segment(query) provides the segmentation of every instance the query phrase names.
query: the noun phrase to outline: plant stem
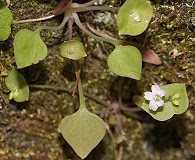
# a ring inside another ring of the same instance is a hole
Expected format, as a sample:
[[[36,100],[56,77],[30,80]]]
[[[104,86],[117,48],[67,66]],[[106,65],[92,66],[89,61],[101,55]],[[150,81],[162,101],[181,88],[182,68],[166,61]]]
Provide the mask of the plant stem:
[[[108,116],[110,115],[106,114],[105,114],[104,118],[105,116],[104,120],[106,125],[107,132],[111,139],[113,143],[113,145],[115,145],[114,142],[115,142],[115,138],[109,126],[108,120]]]
[[[86,24],[87,27],[92,33],[102,37],[111,39],[122,45],[131,45],[135,47],[142,53],[143,61],[149,63],[153,64],[158,65],[162,64],[162,62],[160,58],[158,56],[153,50],[149,49],[146,47],[140,46],[142,45],[135,42],[130,41],[122,40],[112,37],[111,36],[104,33],[102,33],[99,31],[91,27],[87,21]]]
[[[85,8],[89,6],[94,4],[96,2],[100,0],[92,0],[88,2],[83,4],[76,3],[72,3],[71,6],[74,8]]]
[[[67,88],[63,86],[59,86],[43,85],[37,85],[33,84],[28,86],[32,88],[44,89],[48,89],[60,91],[64,91],[70,93],[70,94],[72,93],[72,89]],[[113,108],[112,104],[110,104],[105,101],[101,100],[97,97],[89,93],[84,92],[83,94],[90,99],[91,99],[100,104],[108,108]],[[121,109],[126,113],[131,112],[137,112],[142,111],[142,109],[137,107],[131,107],[131,108],[123,106],[124,105],[121,105]]]
[[[122,160],[123,156],[123,148],[124,148],[120,143],[119,146],[118,159],[116,160]]]
[[[33,22],[42,21],[46,20],[51,19],[59,15],[64,13],[66,11],[67,14],[67,11],[66,10],[68,10],[66,6],[65,6],[60,10],[58,12],[58,8],[57,6],[57,10],[56,12],[54,8],[54,14],[52,15],[40,18],[36,18],[24,20],[21,20],[13,22],[15,24],[22,23],[26,23]],[[67,3],[66,1],[65,3]]]
[[[33,22],[42,21],[54,18],[54,17],[58,15],[50,15],[50,16],[39,18],[30,19],[24,20],[14,21],[13,24],[26,23]]]
[[[97,10],[102,11],[118,11],[119,9],[119,7],[115,7],[101,6],[88,6],[90,7],[85,7],[73,8],[74,12],[78,12],[91,11]]]
[[[70,17],[71,12],[70,14],[69,12],[64,14],[64,18],[62,22],[59,26],[53,27],[45,26],[41,26],[37,29],[44,30],[59,30],[64,27]]]
[[[78,66],[78,61],[74,61],[74,66],[76,73],[75,71],[76,75],[76,82],[75,86],[78,86],[79,100],[80,102],[79,109],[81,109],[85,108],[86,109],[85,101],[84,94],[82,88],[81,80],[80,76],[81,70]]]
[[[79,77],[78,87],[79,95],[80,105],[79,109],[87,108],[86,107],[84,97],[83,91],[82,88],[81,80]]]
[[[76,81],[75,81],[75,84],[73,88],[72,96],[74,96],[76,92],[76,89],[78,88],[78,83],[80,78],[80,72],[82,71],[80,69],[78,70],[78,64],[77,61],[74,61],[74,67],[76,72],[75,73],[76,74]],[[77,70],[78,70],[78,71]]]
[[[65,6],[71,1],[68,0],[60,0],[60,1],[54,9],[53,12],[54,14],[58,14],[60,11],[61,13],[61,11],[64,7]]]
[[[115,46],[119,45],[118,44],[118,43],[110,39],[101,37],[95,35],[84,27],[84,26],[81,22],[77,14],[78,13],[72,13],[72,15],[74,18],[75,22],[79,28],[83,31],[88,35],[93,38],[97,40],[103,41],[113,44]]]
[[[68,24],[68,39],[71,40],[72,40],[73,36],[73,30],[72,26],[73,24],[73,20],[70,18],[69,17]]]

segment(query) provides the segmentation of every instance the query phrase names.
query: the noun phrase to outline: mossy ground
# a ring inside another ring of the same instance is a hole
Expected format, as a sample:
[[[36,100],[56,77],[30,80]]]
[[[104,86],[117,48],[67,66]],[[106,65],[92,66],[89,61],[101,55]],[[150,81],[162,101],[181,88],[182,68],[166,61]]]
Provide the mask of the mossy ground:
[[[135,94],[140,94],[149,89],[151,84],[156,83],[160,84],[179,83],[185,83],[189,97],[189,108],[184,114],[176,116],[165,122],[158,122],[142,111],[137,113],[123,112],[121,117],[123,130],[126,134],[124,139],[120,144],[115,142],[120,139],[117,135],[116,121],[109,121],[111,130],[116,140],[112,141],[108,133],[103,140],[91,153],[86,159],[103,160],[113,160],[118,147],[123,146],[123,160],[135,159],[146,160],[154,159],[157,160],[170,160],[174,159],[181,160],[195,158],[195,80],[195,55],[194,51],[195,41],[194,33],[195,27],[194,19],[195,13],[193,0],[173,1],[152,0],[152,4],[154,7],[154,16],[147,31],[132,39],[152,49],[161,57],[163,63],[159,66],[143,63],[142,79],[138,81],[125,78],[123,80],[122,91],[121,95],[124,103],[130,107],[135,107],[132,103],[132,96]],[[62,16],[42,22],[19,24],[12,24],[12,33],[8,40],[0,43],[0,104],[2,108],[0,111],[0,159],[3,160],[66,160],[70,159],[75,160],[79,159],[63,138],[57,131],[58,124],[63,117],[72,113],[78,108],[78,97],[72,97],[69,93],[47,89],[38,89],[30,88],[30,98],[28,102],[18,103],[8,100],[8,90],[4,83],[4,79],[11,69],[16,68],[13,52],[13,48],[12,44],[15,33],[20,29],[25,28],[32,30],[36,29],[39,25],[48,25],[53,26],[59,24],[62,18]],[[118,85],[121,79],[110,72],[106,63],[106,58],[113,47],[105,43],[97,42],[85,35],[74,26],[74,35],[80,38],[85,44],[88,56],[85,60],[81,62],[83,66],[82,75],[83,87],[85,92],[95,95],[100,99],[109,102],[117,102]],[[58,86],[63,86],[69,88],[73,87],[75,79],[73,65],[73,63],[60,57],[59,52],[60,43],[67,39],[67,29],[58,31],[42,33],[43,38],[48,46],[48,54],[47,58],[36,65],[23,69],[19,70],[25,77],[28,84],[42,84]],[[15,20],[39,17],[50,15],[52,10],[58,1],[38,0],[34,1],[26,0],[22,1],[18,0],[11,0],[11,9]],[[108,30],[110,34],[115,36],[117,32],[116,26],[111,24],[107,21],[109,14],[98,14],[97,12],[86,14],[92,18],[87,18],[94,27],[103,30]],[[86,100],[88,108],[94,113],[100,115],[107,112],[106,107],[88,98]],[[120,1],[115,0],[107,2],[113,5],[119,6]],[[99,19],[105,19],[103,23],[98,22]],[[81,20],[85,20],[83,16]]]

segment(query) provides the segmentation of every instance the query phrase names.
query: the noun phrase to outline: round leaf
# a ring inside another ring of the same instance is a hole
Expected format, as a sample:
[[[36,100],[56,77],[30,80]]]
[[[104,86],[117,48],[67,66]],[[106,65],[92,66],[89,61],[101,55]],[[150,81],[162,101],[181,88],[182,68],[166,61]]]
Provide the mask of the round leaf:
[[[132,78],[138,80],[139,80],[141,75],[142,59],[141,55],[138,49],[132,46],[126,46],[118,45],[114,50],[109,56],[107,61],[108,65],[111,70],[111,71],[120,76]]]
[[[37,64],[40,60],[42,60],[46,57],[47,53],[47,47],[40,37],[40,30],[38,29],[33,32],[29,30],[25,29],[21,29],[15,36],[14,43],[14,51],[16,63],[18,68],[23,68],[29,66],[33,64]]]
[[[67,142],[74,150],[77,154],[77,155],[83,159],[93,150],[102,139],[104,137],[106,130],[105,124],[103,120],[97,116],[91,113],[90,113],[87,109],[84,108],[80,109],[75,113],[62,119],[58,128],[58,131],[62,133],[63,136]]]
[[[171,84],[162,86],[161,87],[165,92],[165,100],[166,100],[163,106],[159,108],[158,109],[157,111],[153,111],[149,109],[149,107],[148,102],[144,102],[142,106],[143,109],[148,113],[155,119],[160,121],[164,121],[169,119],[175,114],[181,114],[185,112],[187,110],[188,106],[188,98],[185,86],[184,84],[174,83],[175,84]],[[173,104],[169,98],[176,94],[178,94],[181,96],[177,99],[178,101],[178,105]]]
[[[11,24],[13,19],[12,14],[8,7],[2,2],[0,2],[0,41],[6,40],[9,36],[11,32]]]
[[[24,78],[21,74],[14,70],[13,70],[11,71],[10,71],[8,75],[5,79],[5,83],[7,87],[11,92],[10,93],[10,99],[14,98],[13,99],[17,102],[20,102],[27,101],[29,97],[29,88]]]
[[[83,45],[80,41],[76,40],[71,40],[67,41],[63,42],[63,43],[60,48],[60,52],[62,56],[73,60],[77,60],[87,56],[87,53],[86,55],[85,50]]]
[[[135,36],[140,34],[145,31],[150,21],[153,14],[153,10],[151,5],[150,4],[150,3],[145,0],[126,0],[125,2],[120,9],[117,16],[117,23],[119,30],[119,34],[124,35],[130,35]]]

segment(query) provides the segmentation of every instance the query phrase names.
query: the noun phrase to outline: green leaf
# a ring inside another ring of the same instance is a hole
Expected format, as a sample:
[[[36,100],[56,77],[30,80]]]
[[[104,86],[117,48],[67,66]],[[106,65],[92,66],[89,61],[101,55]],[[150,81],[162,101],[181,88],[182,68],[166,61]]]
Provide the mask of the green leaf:
[[[153,10],[151,4],[145,0],[126,0],[125,2],[120,9],[117,16],[117,23],[119,30],[119,34],[124,35],[130,35],[135,36],[140,34],[145,31],[150,21],[153,14]]]
[[[103,138],[105,134],[106,130],[105,124],[103,120],[97,116],[91,113],[87,110],[87,109],[84,108],[80,109],[75,113],[62,119],[58,128],[58,131],[62,133],[63,136],[67,142],[74,150],[77,154],[77,155],[83,159],[92,151]]]
[[[134,79],[139,80],[141,76],[142,60],[141,54],[140,53],[138,49],[132,46],[126,46],[118,45],[110,55],[109,55],[107,63],[112,72],[120,76],[125,77],[133,78]]]
[[[171,84],[162,86],[161,87],[165,92],[165,102],[163,106],[161,107],[159,107],[157,111],[153,111],[149,109],[148,101],[143,103],[142,108],[148,113],[155,119],[160,121],[164,121],[169,119],[175,114],[181,114],[185,112],[187,110],[188,106],[188,98],[185,86],[184,84],[177,83],[173,83],[175,84]],[[179,94],[180,95],[178,99],[177,97],[178,105],[175,105],[170,98],[174,96],[175,94]]]
[[[42,60],[46,57],[47,53],[47,47],[40,37],[40,29],[38,29],[33,32],[29,30],[25,29],[21,29],[15,36],[14,43],[14,51],[17,68],[23,68],[29,66],[33,64],[37,64],[40,60]]]
[[[20,102],[27,101],[29,97],[29,88],[24,78],[21,74],[14,70],[13,70],[11,71],[10,71],[8,75],[5,79],[5,83],[7,87],[11,92],[10,91],[9,99],[13,99],[12,98],[17,102]]]
[[[71,40],[67,41],[63,42],[63,43],[60,48],[60,52],[62,56],[73,60],[78,60],[82,58],[87,56],[87,53],[86,55],[85,50],[83,45],[80,41],[76,40]]]
[[[145,98],[142,96],[134,95],[133,98],[133,103],[137,106],[141,108],[144,102],[145,102]]]
[[[12,14],[8,7],[2,2],[0,2],[0,41],[6,40],[9,36],[11,32],[11,24],[13,19]]]

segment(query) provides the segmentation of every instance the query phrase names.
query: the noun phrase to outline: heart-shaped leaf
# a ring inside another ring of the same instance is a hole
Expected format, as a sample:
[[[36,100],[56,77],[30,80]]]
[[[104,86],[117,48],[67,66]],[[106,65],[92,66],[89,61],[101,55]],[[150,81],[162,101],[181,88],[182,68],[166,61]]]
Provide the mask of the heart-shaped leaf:
[[[151,5],[150,4],[150,3],[145,0],[126,0],[125,2],[120,9],[117,16],[117,23],[119,30],[119,34],[124,35],[130,35],[135,36],[140,34],[145,31],[150,21],[153,14],[153,10]]]
[[[141,75],[142,61],[142,57],[138,49],[132,46],[126,46],[118,45],[114,50],[109,56],[107,61],[108,65],[111,70],[111,71],[120,76],[132,78],[138,80],[139,80]]]
[[[184,84],[174,83],[175,84],[171,84],[162,86],[161,87],[165,92],[165,102],[163,106],[158,108],[158,110],[157,111],[153,111],[149,109],[148,101],[143,103],[142,108],[143,109],[148,113],[155,119],[160,121],[164,121],[169,119],[175,114],[181,114],[185,112],[187,110],[188,106],[188,98],[185,86]],[[173,99],[175,94],[178,94],[179,96],[180,97],[176,98],[177,102],[177,105],[174,104],[174,99]]]
[[[9,36],[11,32],[11,24],[13,19],[12,14],[8,7],[2,2],[0,2],[0,41],[6,40]]]
[[[63,43],[60,48],[60,52],[62,56],[73,60],[78,60],[82,58],[87,56],[87,54],[86,53],[83,45],[80,41],[76,40],[71,40],[67,41],[63,42]]]
[[[17,102],[20,102],[27,101],[29,97],[29,88],[24,78],[21,74],[14,70],[13,70],[11,71],[10,71],[8,75],[5,79],[5,83],[7,87],[11,92],[10,93],[10,99],[14,98],[13,99]]]
[[[21,29],[15,36],[14,43],[14,51],[17,68],[23,68],[29,66],[33,64],[37,64],[40,60],[42,60],[46,57],[47,53],[47,47],[40,37],[40,29],[38,29],[33,32],[29,30],[25,29]]]
[[[103,120],[97,116],[91,113],[85,108],[81,108],[75,113],[62,119],[58,128],[58,131],[62,133],[63,136],[67,142],[74,150],[77,154],[77,155],[83,159],[93,150],[102,139],[104,137],[106,130],[105,124]]]

